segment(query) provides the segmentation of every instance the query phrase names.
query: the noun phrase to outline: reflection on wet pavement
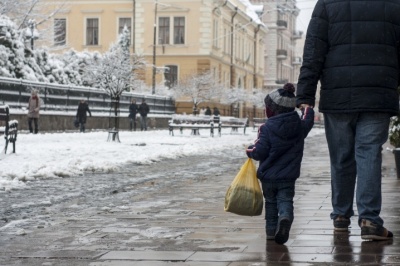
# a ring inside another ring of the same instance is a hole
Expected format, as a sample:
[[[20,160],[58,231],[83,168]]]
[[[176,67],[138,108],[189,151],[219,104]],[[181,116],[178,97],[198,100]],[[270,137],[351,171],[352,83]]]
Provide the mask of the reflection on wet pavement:
[[[361,240],[360,229],[357,224],[357,216],[352,217],[349,232],[335,232],[329,216],[331,212],[329,158],[324,134],[307,139],[301,175],[296,185],[295,206],[295,217],[288,242],[284,245],[278,245],[272,240],[266,240],[264,216],[246,217],[224,212],[223,208],[225,192],[245,159],[244,151],[231,151],[204,157],[191,157],[157,163],[151,166],[133,166],[121,174],[126,178],[125,183],[118,181],[118,187],[113,188],[111,183],[122,178],[115,173],[98,177],[98,184],[95,178],[87,178],[94,185],[87,194],[79,193],[79,197],[33,208],[35,213],[14,221],[6,221],[0,225],[0,265],[43,265],[138,266],[182,265],[191,266],[325,265],[400,265],[400,204],[400,182],[395,175],[393,154],[384,150],[383,181],[383,206],[381,215],[385,221],[385,226],[396,235],[393,241],[370,242]],[[56,193],[56,189],[47,184],[49,191]],[[39,219],[33,214],[40,213]]]

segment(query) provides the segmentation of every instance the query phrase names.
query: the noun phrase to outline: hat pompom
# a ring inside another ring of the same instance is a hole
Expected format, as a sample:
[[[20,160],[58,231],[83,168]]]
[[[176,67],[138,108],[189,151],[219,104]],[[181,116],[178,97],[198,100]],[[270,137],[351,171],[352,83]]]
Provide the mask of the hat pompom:
[[[283,88],[283,89],[288,91],[292,93],[296,92],[295,91],[295,88],[293,84],[291,83],[286,83]]]

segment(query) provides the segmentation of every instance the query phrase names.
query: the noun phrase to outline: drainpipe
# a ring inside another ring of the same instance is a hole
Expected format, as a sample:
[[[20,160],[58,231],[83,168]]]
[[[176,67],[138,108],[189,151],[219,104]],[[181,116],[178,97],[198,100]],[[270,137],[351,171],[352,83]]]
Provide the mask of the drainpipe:
[[[260,30],[261,26],[261,24],[258,24],[257,29],[255,29],[254,36],[254,66],[253,81],[253,85],[256,85],[257,81],[257,51],[258,47],[257,42],[257,35]]]
[[[136,0],[133,0],[133,15],[132,13],[133,17],[133,23],[132,28],[133,26],[133,32],[131,37],[132,41],[132,44],[133,54],[135,54],[135,40],[136,28],[135,24],[136,26]]]
[[[238,11],[238,7],[235,7],[235,11],[232,16],[231,19],[231,50],[230,67],[230,85],[232,88],[234,83],[233,76],[233,59],[234,49],[233,51],[234,45],[233,46],[234,38],[234,17],[237,15]]]

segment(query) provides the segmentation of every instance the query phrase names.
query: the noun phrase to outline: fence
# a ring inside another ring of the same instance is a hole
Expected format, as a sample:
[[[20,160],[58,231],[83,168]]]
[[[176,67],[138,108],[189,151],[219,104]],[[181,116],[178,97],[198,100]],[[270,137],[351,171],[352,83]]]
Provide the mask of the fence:
[[[75,113],[80,100],[85,99],[89,104],[92,113],[110,113],[111,105],[111,97],[105,92],[99,89],[86,87],[82,87],[54,84],[29,81],[25,80],[0,77],[0,103],[9,105],[10,107],[19,109],[26,108],[32,89],[37,89],[42,100],[42,104],[41,109],[47,111],[61,111]],[[121,115],[129,113],[129,106],[132,99],[136,99],[138,104],[145,98],[151,110],[151,114],[170,115],[175,113],[175,102],[170,98],[163,96],[137,94],[129,92],[123,92],[120,98],[120,109]]]

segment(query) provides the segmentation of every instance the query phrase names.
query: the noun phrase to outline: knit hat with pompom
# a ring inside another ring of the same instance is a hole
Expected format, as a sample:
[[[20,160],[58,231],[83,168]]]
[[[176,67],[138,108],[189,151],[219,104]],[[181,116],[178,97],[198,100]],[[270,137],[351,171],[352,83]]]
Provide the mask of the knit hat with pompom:
[[[266,96],[264,100],[265,104],[267,117],[271,117],[279,114],[294,111],[296,106],[295,89],[294,85],[291,83],[286,83],[283,88],[273,90],[273,91]]]

